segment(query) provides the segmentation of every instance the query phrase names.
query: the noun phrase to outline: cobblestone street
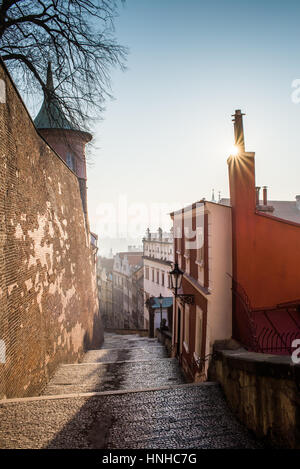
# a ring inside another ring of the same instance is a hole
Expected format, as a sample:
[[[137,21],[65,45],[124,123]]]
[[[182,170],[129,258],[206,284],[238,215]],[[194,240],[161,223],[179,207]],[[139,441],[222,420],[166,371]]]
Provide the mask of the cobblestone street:
[[[128,448],[256,448],[260,446],[232,414],[217,383],[191,384],[186,383],[176,359],[167,358],[165,348],[158,344],[155,340],[133,336],[106,334],[105,341],[101,350],[89,351],[81,364],[61,365],[41,396],[37,397],[0,401],[0,448]]]

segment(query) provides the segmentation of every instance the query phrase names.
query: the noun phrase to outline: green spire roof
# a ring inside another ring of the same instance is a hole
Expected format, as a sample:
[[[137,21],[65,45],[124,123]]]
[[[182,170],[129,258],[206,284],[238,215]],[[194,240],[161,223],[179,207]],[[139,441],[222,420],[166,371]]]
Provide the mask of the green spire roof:
[[[48,62],[47,75],[47,80],[46,87],[49,92],[44,93],[44,100],[40,110],[34,121],[34,123],[37,129],[55,129],[80,130],[70,123],[64,114],[63,110],[59,101],[55,96],[52,71],[51,66],[51,62]]]

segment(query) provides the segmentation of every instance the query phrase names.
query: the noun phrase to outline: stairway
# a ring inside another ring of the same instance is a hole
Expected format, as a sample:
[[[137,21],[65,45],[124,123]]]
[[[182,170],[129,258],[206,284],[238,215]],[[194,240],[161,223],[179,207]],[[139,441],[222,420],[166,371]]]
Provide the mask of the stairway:
[[[256,448],[260,446],[244,427],[237,421],[229,409],[218,383],[187,384],[176,359],[168,358],[165,348],[154,339],[143,338],[136,335],[119,335],[107,332],[102,349],[87,352],[81,364],[61,365],[40,396],[37,397],[0,401],[0,448],[125,448],[130,449],[147,448]]]
[[[105,340],[102,349],[87,351],[82,364],[61,365],[43,392],[44,395],[54,395],[74,393],[97,392],[120,390],[140,390],[174,384],[181,384],[185,382],[184,377],[175,358],[168,358],[165,347],[157,343],[156,339],[140,338],[139,336],[106,334]]]

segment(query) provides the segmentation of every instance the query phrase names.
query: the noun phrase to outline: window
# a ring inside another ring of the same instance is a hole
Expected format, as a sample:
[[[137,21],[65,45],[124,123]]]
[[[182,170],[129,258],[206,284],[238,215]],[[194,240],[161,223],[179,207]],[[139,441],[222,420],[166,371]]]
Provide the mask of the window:
[[[72,153],[67,153],[66,158],[66,162],[70,169],[74,171],[75,171],[75,160],[74,155],[70,154]]]
[[[200,226],[198,226],[196,232],[196,236],[197,254],[197,261],[201,261],[203,258],[204,237],[204,225]]]
[[[187,352],[189,351],[189,323],[190,313],[190,309],[189,305],[185,304],[184,315],[184,345]]]
[[[197,227],[197,252],[196,263],[198,267],[198,282],[202,285],[204,285],[204,226],[199,226],[201,227]]]
[[[196,306],[196,316],[195,337],[195,358],[197,358],[201,357],[202,342],[203,326],[203,313],[202,309],[198,306]]]
[[[159,275],[160,273],[158,269],[157,271],[156,275],[157,273],[156,283],[159,284]]]
[[[188,257],[186,257],[185,265],[185,269],[187,274],[190,275],[190,258]]]
[[[162,284],[161,282],[162,286],[164,286],[165,275],[163,271],[161,274],[161,280]]]
[[[149,279],[149,267],[145,267],[145,277],[148,281]]]
[[[155,277],[154,268],[152,268],[152,282],[156,281],[155,280]]]
[[[202,206],[197,217],[196,239],[197,251],[197,263],[202,266],[203,266],[204,260],[204,235],[205,221],[204,210]]]
[[[169,273],[168,276],[168,288],[171,288],[171,279]]]

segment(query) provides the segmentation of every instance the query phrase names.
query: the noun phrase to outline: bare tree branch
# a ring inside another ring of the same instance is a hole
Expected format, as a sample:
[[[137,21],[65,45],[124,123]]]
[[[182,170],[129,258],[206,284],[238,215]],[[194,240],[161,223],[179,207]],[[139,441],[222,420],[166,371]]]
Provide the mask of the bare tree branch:
[[[112,67],[125,68],[127,49],[119,45],[114,38],[114,21],[117,15],[118,0],[0,0],[0,54],[14,77],[22,81],[23,89],[34,94],[38,89],[46,93],[50,91],[46,89],[46,73],[48,62],[52,61],[55,85],[53,93],[67,117],[77,127],[89,130],[92,121],[101,118],[105,99],[111,95],[110,78]]]

